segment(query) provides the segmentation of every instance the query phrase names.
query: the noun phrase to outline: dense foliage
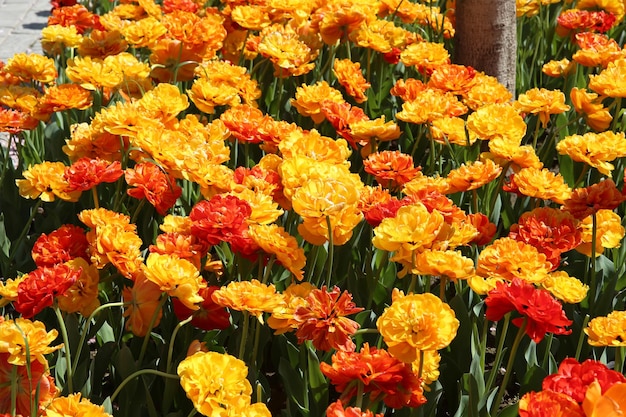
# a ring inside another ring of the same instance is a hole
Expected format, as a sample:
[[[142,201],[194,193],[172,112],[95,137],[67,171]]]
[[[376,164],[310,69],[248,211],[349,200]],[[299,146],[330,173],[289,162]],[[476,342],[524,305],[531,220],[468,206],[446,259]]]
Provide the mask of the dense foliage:
[[[17,54],[0,67],[0,130],[5,134],[0,161],[0,415],[5,416],[276,416],[617,416],[626,410],[626,353],[624,187],[626,67],[624,3],[616,0],[518,1],[518,73],[516,97],[493,77],[453,62],[454,4],[416,3],[405,0],[260,0],[255,2],[174,0],[79,3],[56,1],[41,39],[45,54]]]

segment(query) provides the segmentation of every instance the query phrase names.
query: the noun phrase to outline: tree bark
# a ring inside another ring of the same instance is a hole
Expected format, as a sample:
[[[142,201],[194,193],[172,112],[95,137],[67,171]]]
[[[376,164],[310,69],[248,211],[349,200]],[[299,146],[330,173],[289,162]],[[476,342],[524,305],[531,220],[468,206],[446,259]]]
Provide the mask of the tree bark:
[[[496,77],[515,97],[516,61],[517,38],[516,33],[516,0],[456,0],[456,26],[454,60],[457,64],[471,66],[475,69]]]

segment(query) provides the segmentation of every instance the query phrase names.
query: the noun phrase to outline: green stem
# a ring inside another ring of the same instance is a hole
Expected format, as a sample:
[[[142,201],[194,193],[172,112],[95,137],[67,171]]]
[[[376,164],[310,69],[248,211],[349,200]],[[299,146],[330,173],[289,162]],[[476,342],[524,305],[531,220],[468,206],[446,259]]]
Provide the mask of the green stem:
[[[417,375],[420,380],[423,372],[424,362],[425,352],[422,350],[420,350],[419,359],[420,363],[419,361],[418,375]]]
[[[489,327],[489,321],[485,319],[483,323],[483,326],[481,334],[480,347],[480,360],[481,368],[483,371],[483,376],[484,374],[486,358],[487,335]]]
[[[17,248],[27,234],[31,227],[31,224],[43,203],[43,200],[38,200],[34,207],[31,210],[31,214],[20,234],[17,240],[12,243],[11,247]],[[14,259],[16,255],[16,251],[13,249],[9,255],[8,264],[10,264]]]
[[[585,176],[589,170],[590,165],[585,164],[581,173],[577,179],[575,183],[573,188],[577,188],[579,184],[583,181]]]
[[[166,364],[165,370],[169,372],[171,364],[173,353],[174,343],[178,332],[183,326],[192,321],[194,316],[193,314],[186,319],[178,323],[172,333],[169,346],[168,348],[168,352]]]
[[[497,201],[499,195],[506,177],[506,173],[509,169],[510,163],[507,163],[503,168],[496,187],[493,191],[493,194],[489,204],[489,211],[485,214],[489,217],[491,217]]]
[[[411,274],[411,279],[408,290],[407,291],[407,295],[413,293],[414,293],[416,287],[417,281],[417,274],[414,273],[416,261],[416,254],[414,250],[412,253]],[[423,292],[427,292],[427,289],[426,291]]]
[[[332,272],[334,260],[334,248],[332,228],[330,218],[329,216],[326,216],[326,220],[328,231],[328,253],[327,276],[327,285],[329,289],[331,286],[332,276]]]
[[[428,174],[432,174],[436,169],[436,165],[435,146],[435,141],[431,139],[429,142],[430,146],[430,165]]]
[[[537,151],[537,144],[539,133],[540,127],[540,123],[542,123],[538,120],[536,120],[536,125],[534,134],[533,139],[533,144],[532,142],[533,148],[533,150]]]
[[[31,362],[27,360],[26,366],[29,388],[29,392],[34,393],[31,397],[30,405],[31,415],[37,415],[38,409],[40,389],[41,385],[41,381],[36,381],[37,387],[36,389],[33,389],[33,376],[31,366]],[[30,357],[29,349],[27,349],[28,353],[27,357]]]
[[[183,48],[183,44],[181,41],[180,47],[178,51],[178,56],[176,62],[177,62],[173,69],[174,69],[172,78],[171,83],[175,85],[177,81],[177,77],[179,69],[184,65],[181,61],[182,57]]]
[[[477,193],[477,189],[473,189],[472,192],[472,203],[473,213],[479,213],[479,208],[478,201],[479,199]]]
[[[519,329],[512,346],[511,347],[509,356],[505,370],[505,373],[501,384],[491,409],[491,414],[495,415],[496,410],[497,411],[506,391],[506,388],[513,373],[513,366],[518,348],[523,337],[524,336],[527,323],[527,319],[525,317],[523,324]]]
[[[261,323],[257,321],[255,324],[255,333],[253,345],[252,358],[252,362],[254,365],[255,371],[258,370],[257,358],[259,346],[260,338],[261,326],[262,328]]]
[[[146,374],[151,374],[159,376],[166,378],[175,379],[180,379],[179,375],[167,373],[153,369],[141,369],[128,376],[117,388],[110,397],[110,401],[113,402],[127,383],[128,384],[131,380],[137,377]]]
[[[567,128],[573,124],[578,123],[579,118],[574,118],[565,124],[558,127],[550,129],[551,134],[547,141],[546,141],[542,147],[542,151],[538,152],[539,160],[544,161],[549,152],[554,149],[556,138],[561,136],[559,134],[562,130]]]
[[[144,338],[139,356],[138,365],[141,366],[144,357],[147,350],[148,343],[150,339],[150,335],[159,314],[165,303],[167,299],[167,293],[162,293],[159,303],[152,316],[149,325],[146,335]]]
[[[439,293],[440,298],[444,303],[445,301],[445,294],[446,286],[448,279],[445,275],[441,275],[440,278],[440,295]]]
[[[371,48],[367,48],[366,69],[366,73],[365,73],[368,79],[369,82],[372,77],[371,76],[371,52],[372,52]],[[366,93],[368,98],[369,99],[365,101],[364,106],[364,110],[365,114],[372,116],[370,113],[370,97],[372,93],[372,89],[368,89]],[[370,141],[370,147],[372,143],[372,142],[376,142],[373,140]]]
[[[11,156],[11,149],[13,146],[13,140],[16,136],[10,133],[8,140],[6,148],[6,155],[2,152],[4,160],[3,161],[2,172],[0,175],[0,184],[3,184],[6,173],[9,169],[9,165],[13,163]]]
[[[377,329],[372,329],[366,328],[368,329],[360,329],[356,331],[351,335],[354,336],[355,336],[363,334],[379,334],[379,330]]]
[[[357,380],[357,393],[355,403],[355,405],[360,411],[363,404],[364,385],[363,382]]]
[[[11,416],[16,416],[18,386],[17,381],[18,381],[17,374],[17,365],[12,365],[10,380],[11,382],[11,409],[10,407],[11,412]]]
[[[545,370],[547,363],[549,359],[552,344],[554,336],[552,332],[547,335],[547,344],[546,349],[542,363],[541,367]]]
[[[243,66],[245,55],[246,43],[249,37],[250,31],[248,30],[246,30],[246,34],[243,41],[243,44],[238,61],[238,64],[239,66]]]
[[[96,186],[95,186],[91,188],[94,204],[94,208],[98,209],[99,207],[99,201],[98,194]]]
[[[115,196],[113,202],[113,211],[117,211],[116,212],[120,211],[120,206],[122,202],[123,196],[126,194],[121,192],[122,185],[126,182],[125,181],[123,177],[116,181],[115,190]]]
[[[614,370],[620,373],[624,372],[623,371],[623,367],[626,354],[626,348],[623,346],[618,346],[617,348],[616,346],[615,359],[615,365]]]
[[[249,327],[249,314],[247,311],[243,311],[242,314],[243,315],[242,320],[243,322],[241,338],[239,349],[238,357],[240,360],[244,360],[245,349],[246,345]]]
[[[27,373],[28,383],[28,392],[33,392],[33,378],[31,366],[31,358],[29,341],[25,334],[17,322],[15,322],[15,325],[19,331],[24,341],[25,356],[27,359],[25,365]],[[37,415],[39,400],[39,391],[38,391],[40,382],[38,380],[37,385],[37,390],[35,395],[31,395],[30,406],[31,415]],[[15,398],[17,401],[17,394],[19,390],[17,375],[13,375],[13,371],[17,369],[15,366],[12,370],[12,376],[10,380],[11,390],[11,396],[15,392],[16,397]],[[15,410],[11,416],[15,416]]]
[[[329,58],[321,69],[320,72],[320,78],[322,79],[331,80],[330,76],[332,72],[330,71],[329,67],[333,67],[332,66],[334,62],[334,58],[336,51],[336,46],[332,44],[329,48]],[[325,77],[323,73],[327,72],[328,70],[328,73]]]
[[[611,107],[615,106],[616,112],[612,122],[611,129],[611,131],[616,131],[618,127],[618,121],[620,114],[622,98],[618,96],[615,100],[610,107]]]
[[[304,343],[300,345],[299,354],[299,365],[301,370],[303,370],[303,381],[309,381],[309,375],[308,346],[309,348],[308,341],[304,341]],[[303,384],[304,389],[303,396],[304,407],[307,411],[310,407],[309,392],[310,392],[308,387],[306,387],[306,384]]]
[[[421,140],[423,136],[423,131],[418,125],[417,130],[417,134],[414,141],[410,154],[412,156],[415,158],[418,145]],[[411,124],[407,121],[407,127],[406,131],[412,135],[412,132],[410,132],[410,128]]]
[[[510,321],[510,313],[505,315],[504,320],[502,324],[502,328],[496,351],[496,354],[492,370],[491,371],[486,385],[485,392],[488,393],[492,388],[495,381],[496,374],[497,374],[501,364],[504,348],[504,344],[506,337]],[[489,322],[486,320],[487,324]]]
[[[73,371],[71,357],[71,353],[68,335],[64,320],[60,310],[56,302],[53,304],[53,309],[58,320],[61,333],[64,345],[66,365],[66,379],[68,390],[70,394],[74,392],[73,387]]]
[[[575,356],[575,360],[579,361],[583,345],[585,333],[584,331],[581,331],[580,334],[578,341]],[[590,319],[590,315],[586,314],[582,325],[581,330],[585,330],[584,329],[587,325]]]
[[[315,270],[315,265],[317,264],[317,260],[319,256],[320,246],[314,245],[309,253],[310,256],[307,256],[307,264],[310,265],[310,266],[307,272],[305,279],[306,282],[312,282]]]
[[[131,223],[135,223],[138,216],[146,201],[147,200],[143,199],[141,200],[140,200],[135,209],[131,218]]]
[[[257,263],[258,263],[257,272],[257,277],[263,277],[265,276],[264,271],[264,266],[262,258],[259,256]],[[264,281],[263,283],[265,283]]]
[[[596,283],[596,253],[597,231],[597,215],[595,211],[592,215],[592,234],[591,249],[590,270],[590,274],[591,274],[589,286],[590,285],[588,303],[589,301],[589,311],[592,312],[595,306],[596,296],[597,292]]]
[[[381,274],[383,268],[388,264],[389,252],[383,250],[383,257],[378,265],[377,265],[375,270],[371,277],[372,279],[373,288],[376,288],[376,285],[379,281]],[[374,297],[368,297],[367,310],[371,309],[374,299]],[[373,235],[373,231],[370,231],[370,242]],[[373,293],[373,289],[372,291],[369,293]]]
[[[446,148],[449,152],[449,154],[453,161],[454,162],[453,167],[455,168],[460,167],[461,163],[457,157],[455,150],[450,143],[447,136],[444,133],[444,136],[445,148],[442,144],[441,151],[442,153]],[[433,130],[432,129],[432,124],[429,124],[429,131]]]
[[[37,128],[37,131],[32,131],[24,132],[24,145],[31,151],[30,154],[34,159],[35,164],[42,164],[42,157],[40,153],[45,147],[40,143],[33,143],[39,138],[37,135],[39,128]]]
[[[282,106],[283,91],[284,83],[284,77],[280,76],[278,80],[278,97],[277,104],[275,109],[275,114],[273,114],[273,115],[276,120],[280,120],[280,113]],[[247,160],[246,162],[246,167],[247,165]]]
[[[256,386],[256,391],[255,389],[256,395],[256,403],[261,402],[263,401],[262,397],[262,393],[263,389],[262,385],[257,381]]]
[[[276,258],[275,254],[272,254],[265,268],[265,270],[263,276],[262,283],[265,284],[267,283],[271,274],[272,267],[276,259]]]
[[[107,308],[114,307],[120,307],[124,306],[125,302],[114,302],[102,305],[95,309],[90,315],[86,321],[86,327],[81,335],[75,356],[75,360],[72,366],[72,373],[76,373],[75,372],[79,363],[80,357],[85,340],[88,333],[89,326],[97,313]]]
[[[411,279],[408,290],[407,291],[407,295],[410,294],[414,293],[415,291],[417,280],[417,275],[415,274],[411,274]]]

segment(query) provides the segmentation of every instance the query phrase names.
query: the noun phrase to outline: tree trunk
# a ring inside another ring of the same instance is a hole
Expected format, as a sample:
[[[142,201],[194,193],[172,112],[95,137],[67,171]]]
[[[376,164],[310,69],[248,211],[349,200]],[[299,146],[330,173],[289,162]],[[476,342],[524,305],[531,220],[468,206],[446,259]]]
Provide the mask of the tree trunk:
[[[496,77],[515,97],[516,61],[517,38],[516,33],[516,0],[456,0],[456,26],[454,60],[457,64],[471,66],[475,69]]]

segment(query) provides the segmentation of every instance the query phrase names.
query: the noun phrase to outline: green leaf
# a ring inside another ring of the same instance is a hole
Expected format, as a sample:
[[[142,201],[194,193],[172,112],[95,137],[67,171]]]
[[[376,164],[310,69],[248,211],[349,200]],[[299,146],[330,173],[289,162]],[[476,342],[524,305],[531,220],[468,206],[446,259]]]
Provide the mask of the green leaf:
[[[142,391],[137,390],[139,380],[135,378],[127,383],[121,391],[119,397],[120,410],[122,410],[124,415],[130,415],[134,410],[135,416],[139,407],[143,405],[143,398],[139,395]],[[118,353],[113,359],[114,368],[117,375],[116,384],[119,384],[131,375],[138,370],[135,360],[128,346],[123,346]]]
[[[617,281],[617,276],[615,273],[607,275],[603,272],[602,280],[599,286],[599,292],[597,300],[591,307],[591,309],[595,316],[600,315],[605,315],[609,313],[613,310],[615,299],[615,289]]]
[[[466,408],[469,401],[469,396],[464,394],[461,394],[459,402],[459,405],[455,414],[454,413],[454,417],[464,417]]]
[[[63,347],[59,352],[60,352],[57,358],[56,363],[54,367],[56,384],[64,389],[66,388],[66,384],[67,366],[66,361],[63,356],[66,352]]]
[[[616,283],[615,291],[622,291],[625,287],[626,289],[626,273],[624,273],[620,275]]]
[[[97,336],[100,342],[104,344],[115,341],[115,336],[113,330],[113,329],[107,322],[103,322],[100,328],[97,333]]]
[[[477,382],[475,377],[471,373],[467,373],[463,374],[462,381],[462,387],[464,391],[468,393],[468,401],[466,405],[465,411],[463,415],[469,417],[479,417],[479,392]]]
[[[283,336],[283,340],[286,342],[285,345],[287,352],[290,364],[294,367],[296,367],[299,363],[300,354],[299,353],[299,348],[295,345],[290,342],[284,337]]]
[[[45,159],[49,161],[67,161],[67,155],[61,150],[65,144],[65,140],[69,132],[69,125],[66,130],[61,128],[55,123],[49,123],[44,130],[45,139],[46,137]]]
[[[323,415],[325,409],[328,403],[328,383],[320,368],[320,362],[315,349],[310,343],[306,343],[307,348],[308,358],[309,393],[312,397],[311,410],[312,415]]]
[[[455,354],[455,361],[462,372],[467,370],[471,361],[471,357],[472,323],[469,316],[469,312],[465,303],[461,296],[457,294],[448,302],[449,306],[454,310],[456,318],[459,320],[460,324],[456,336],[452,342],[450,347]]]
[[[108,342],[99,347],[92,363],[93,367],[92,372],[92,392],[99,395],[102,391],[105,374],[109,368],[113,354],[118,346],[113,342]]]
[[[605,255],[601,255],[596,258],[596,270],[599,271],[603,271],[605,275],[613,275],[615,272],[615,266],[612,260],[611,260],[607,257]]]
[[[477,393],[479,398],[483,398],[485,393],[485,384],[484,373],[480,361],[480,356],[478,352],[472,357],[472,362],[470,366],[470,373],[473,377],[475,381]]]
[[[282,378],[284,387],[290,400],[304,415],[309,415],[309,410],[304,406],[305,402],[303,396],[305,391],[302,378],[302,374],[295,368],[285,358],[281,358],[278,369],[279,373]]]
[[[146,399],[146,401],[148,412],[149,417],[158,417],[158,413],[153,400],[152,398],[151,391],[148,385],[144,379],[144,388]]]
[[[77,315],[73,313],[65,314],[64,321],[65,325],[67,329],[68,339],[70,344],[71,352],[75,352],[78,344],[80,340],[80,334],[79,330],[81,327],[78,320]]]
[[[109,395],[102,404],[103,407],[105,412],[112,415],[113,413],[113,408],[111,400]]]
[[[531,341],[528,346],[524,353],[524,357],[528,366],[532,367],[533,366],[537,366],[538,364],[537,353],[537,344]]]
[[[420,408],[423,410],[423,415],[429,417],[435,417],[437,412],[439,401],[443,393],[443,389],[439,381],[435,381],[429,386],[430,392],[424,393],[427,398],[427,403]]]
[[[540,391],[542,387],[542,381],[548,374],[544,369],[537,365],[533,365],[524,375],[521,386],[520,395],[524,394],[531,391]]]
[[[4,213],[0,213],[0,252],[5,258],[9,256],[10,245],[10,241],[6,233],[5,224],[5,218]]]
[[[498,412],[498,417],[517,417],[518,415],[518,403],[505,407],[499,414]]]

